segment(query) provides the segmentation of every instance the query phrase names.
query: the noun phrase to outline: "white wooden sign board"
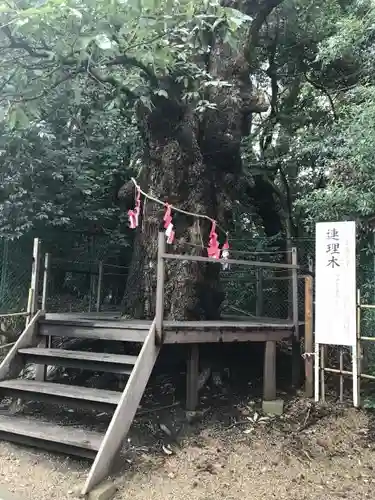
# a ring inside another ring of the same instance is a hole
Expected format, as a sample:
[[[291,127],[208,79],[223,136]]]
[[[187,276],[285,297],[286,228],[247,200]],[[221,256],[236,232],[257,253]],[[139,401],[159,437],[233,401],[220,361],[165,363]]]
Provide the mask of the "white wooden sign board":
[[[315,312],[315,343],[322,344],[352,346],[356,344],[356,235],[355,222],[325,222],[316,224],[316,264],[315,268],[316,274]]]
[[[358,379],[357,340],[356,313],[356,227],[353,221],[345,222],[325,222],[316,224],[316,255],[315,278],[315,400],[319,402],[319,385],[320,369],[319,344],[345,346],[352,346],[353,394],[353,403],[356,408],[359,404]]]

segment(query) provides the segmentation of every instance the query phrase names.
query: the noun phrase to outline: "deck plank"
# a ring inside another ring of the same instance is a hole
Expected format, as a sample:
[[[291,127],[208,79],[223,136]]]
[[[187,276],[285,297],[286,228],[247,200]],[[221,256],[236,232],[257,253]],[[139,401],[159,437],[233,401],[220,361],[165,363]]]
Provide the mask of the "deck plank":
[[[34,420],[23,417],[15,416],[0,415],[0,433],[7,433],[15,435],[31,437],[38,440],[64,444],[64,445],[82,448],[95,451],[99,450],[104,435],[97,432],[70,427],[57,425],[52,423],[35,419]]]
[[[18,350],[19,354],[46,357],[50,357],[52,362],[54,358],[60,358],[107,363],[125,365],[134,365],[137,359],[137,356],[125,355],[121,355],[109,353],[101,353],[89,351],[82,351],[47,348],[26,348]]]
[[[290,338],[293,334],[293,329],[272,329],[274,330],[264,329],[255,330],[249,329],[242,330],[238,329],[218,329],[209,329],[205,330],[201,329],[169,329],[165,331],[164,342],[166,344],[182,344],[205,343],[220,343],[243,342],[256,342],[279,341]]]
[[[58,337],[95,339],[100,340],[109,340],[125,342],[144,342],[148,332],[146,329],[134,329],[126,327],[112,328],[103,328],[93,325],[71,324],[67,324],[59,322],[52,323],[48,322],[41,322],[39,330],[39,335]]]
[[[99,389],[68,385],[49,382],[44,382],[22,379],[14,379],[12,380],[5,380],[0,382],[0,391],[12,391],[26,393],[30,393],[63,398],[74,400],[81,400],[104,404],[117,405],[121,397],[121,392]]]
[[[279,329],[289,329],[294,327],[293,321],[287,320],[268,319],[262,320],[255,319],[248,321],[176,321],[165,321],[163,326],[167,329],[220,329],[240,330],[249,329],[268,329],[272,328]]]
[[[126,320],[112,319],[114,320],[106,319],[95,319],[76,317],[61,315],[53,316],[47,314],[46,318],[40,321],[41,324],[49,324],[71,326],[79,326],[103,329],[133,329],[146,330],[148,332],[152,322],[145,320]]]

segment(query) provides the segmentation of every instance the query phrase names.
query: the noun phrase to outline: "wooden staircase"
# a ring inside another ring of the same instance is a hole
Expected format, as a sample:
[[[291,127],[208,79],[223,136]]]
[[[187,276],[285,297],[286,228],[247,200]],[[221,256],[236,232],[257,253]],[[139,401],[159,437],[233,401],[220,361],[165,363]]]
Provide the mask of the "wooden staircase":
[[[48,422],[16,415],[0,415],[0,439],[94,459],[89,475],[83,488],[82,495],[89,492],[108,475],[113,459],[120,448],[133,420],[159,352],[160,348],[157,342],[155,322],[124,323],[117,321],[78,319],[49,319],[39,310],[34,316],[0,366],[0,398],[7,396],[29,400],[44,401],[49,403],[81,408],[86,407],[100,411],[109,410],[115,412],[105,434],[73,427],[66,427]],[[58,366],[125,375],[129,377],[123,392],[68,385],[45,381],[46,366]],[[140,351],[137,356],[99,352],[50,348],[52,337],[76,338],[126,343],[133,342],[140,344]],[[34,363],[43,367],[35,381],[17,378],[27,363]]]

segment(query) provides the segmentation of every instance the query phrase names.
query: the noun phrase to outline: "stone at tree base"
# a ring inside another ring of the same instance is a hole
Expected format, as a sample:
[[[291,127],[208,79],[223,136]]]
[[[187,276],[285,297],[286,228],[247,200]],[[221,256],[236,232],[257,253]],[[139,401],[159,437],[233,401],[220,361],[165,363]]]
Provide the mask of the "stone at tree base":
[[[88,500],[110,500],[113,498],[117,491],[117,487],[115,483],[108,481],[102,483],[94,489],[88,494]]]
[[[266,401],[264,400],[262,403],[262,409],[264,413],[269,414],[277,415],[281,415],[283,414],[284,402],[282,399],[276,399],[278,400]]]

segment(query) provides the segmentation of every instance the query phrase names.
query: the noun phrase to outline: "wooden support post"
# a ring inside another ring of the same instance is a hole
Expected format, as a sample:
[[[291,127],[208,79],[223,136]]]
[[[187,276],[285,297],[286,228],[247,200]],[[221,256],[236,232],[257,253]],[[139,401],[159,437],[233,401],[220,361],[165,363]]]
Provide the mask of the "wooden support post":
[[[257,268],[256,271],[256,316],[260,318],[263,314],[263,269],[261,268]]]
[[[298,289],[298,271],[295,267],[292,271],[292,310],[294,330],[294,335],[292,339],[292,385],[297,388],[300,384],[301,358],[300,346],[299,329],[299,312]],[[292,264],[297,267],[297,248],[293,246],[292,251]]]
[[[313,371],[314,363],[313,328],[313,280],[311,276],[306,276],[305,279],[305,395],[308,399],[313,397],[314,388]]]
[[[45,257],[44,266],[43,281],[42,304],[42,308],[41,308],[44,313],[46,312],[46,304],[48,288],[48,283],[50,263],[50,254],[46,252]],[[47,365],[38,364],[35,368],[35,380],[40,381],[45,381],[47,373]],[[51,336],[44,336],[41,340],[37,347],[43,348],[50,347],[51,343]]]
[[[155,313],[156,327],[156,333],[157,341],[161,344],[163,337],[163,329],[164,307],[164,291],[165,269],[165,263],[163,257],[164,252],[165,254],[165,235],[163,232],[159,232],[158,239],[158,245],[157,268],[157,278],[156,301]]]
[[[100,312],[101,300],[102,285],[103,279],[103,263],[101,260],[99,263],[98,279],[97,288],[97,289],[96,312]]]
[[[199,381],[199,349],[198,344],[193,344],[189,350],[189,355],[187,363],[186,400],[186,409],[189,411],[195,411],[198,404],[198,393],[199,389],[198,385]]]
[[[264,371],[264,390],[263,399],[266,401],[272,401],[276,399],[276,341],[267,341],[265,344]]]

